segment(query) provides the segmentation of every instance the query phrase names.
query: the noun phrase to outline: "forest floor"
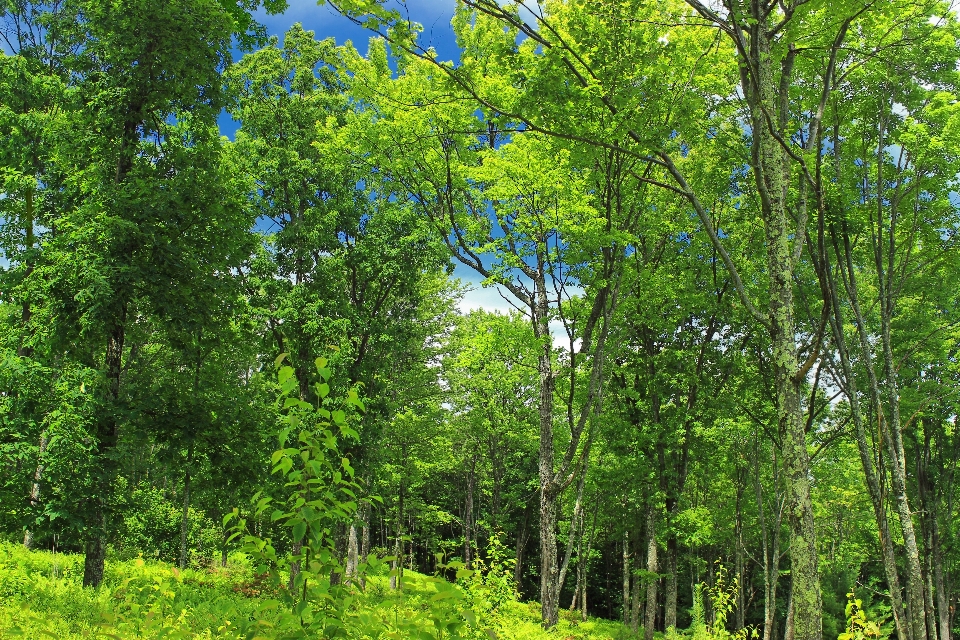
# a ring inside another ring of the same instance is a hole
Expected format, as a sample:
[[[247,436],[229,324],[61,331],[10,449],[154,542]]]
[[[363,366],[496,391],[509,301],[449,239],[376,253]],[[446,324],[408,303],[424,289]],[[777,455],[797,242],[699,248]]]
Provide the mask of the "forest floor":
[[[86,638],[142,639],[169,638],[202,639],[272,639],[270,620],[276,617],[276,601],[270,597],[270,586],[257,579],[242,555],[232,556],[227,568],[195,568],[179,571],[172,565],[152,560],[108,560],[103,585],[97,590],[80,588],[84,559],[79,555],[25,550],[21,545],[0,542],[0,638],[55,638],[63,640]],[[632,637],[620,623],[592,618],[585,622],[563,610],[560,623],[547,633],[540,628],[539,603],[508,601],[482,616],[478,628],[469,630],[468,637],[528,640],[549,639],[572,640],[620,640]],[[349,606],[351,610],[383,624],[383,633],[375,632],[351,637],[392,638],[416,637],[408,631],[397,633],[395,622],[424,616],[432,597],[437,593],[430,578],[410,571],[404,573],[404,589],[399,592],[389,590],[388,576],[370,576],[365,593],[358,593]],[[441,637],[432,632],[419,637]]]

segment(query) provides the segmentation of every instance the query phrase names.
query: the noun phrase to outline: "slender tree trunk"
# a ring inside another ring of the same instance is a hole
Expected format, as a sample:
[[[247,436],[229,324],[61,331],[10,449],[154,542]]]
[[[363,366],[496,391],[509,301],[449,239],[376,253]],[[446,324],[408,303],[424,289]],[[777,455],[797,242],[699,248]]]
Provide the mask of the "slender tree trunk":
[[[34,260],[31,255],[35,244],[34,225],[34,188],[28,188],[25,194],[25,212],[24,219],[25,234],[24,245],[28,256],[24,278],[29,278],[34,271]],[[29,496],[29,502],[31,509],[36,508],[40,497],[40,482],[42,478],[43,470],[42,460],[48,443],[46,431],[40,435],[37,466],[35,470]],[[32,356],[34,350],[25,342],[24,335],[28,333],[29,324],[32,317],[32,308],[30,298],[26,296],[22,303],[21,316],[22,333],[19,338],[20,343],[16,354],[21,358],[28,358]],[[32,530],[28,526],[24,532],[23,544],[26,549],[31,549],[33,542]]]
[[[584,534],[583,509],[583,493],[588,467],[591,442],[589,438],[585,446],[584,461],[577,487],[577,492],[567,541],[558,579],[555,588],[558,595],[562,590],[566,577],[575,542],[579,538],[581,542]]]
[[[639,575],[631,575],[631,604],[630,627],[632,632],[636,634],[639,630],[642,618],[641,607],[641,581]],[[635,541],[638,551],[641,545],[639,533],[637,533]],[[638,563],[641,561],[638,556]]]
[[[92,501],[92,516],[86,532],[83,586],[98,587],[103,579],[107,537],[109,527],[108,516],[109,500],[113,491],[116,465],[110,458],[117,445],[119,428],[115,411],[119,403],[126,316],[126,304],[120,306],[116,324],[109,330],[104,363],[107,375],[107,408],[100,417],[97,428],[97,456],[99,477],[96,482],[97,492]]]
[[[739,587],[737,594],[737,602],[735,614],[735,631],[739,631],[744,628],[745,604],[745,593],[744,582],[745,570],[744,565],[745,563],[742,532],[743,528],[743,495],[745,487],[742,468],[737,470],[738,481],[736,489],[735,512],[735,566],[734,571]]]
[[[794,594],[792,585],[788,597],[788,602],[784,634],[784,640],[795,640],[795,617],[796,613],[794,601]]]
[[[658,552],[656,534],[657,519],[656,506],[652,498],[647,508],[647,535],[648,539],[647,558],[647,565],[646,569],[649,574],[655,574],[659,572]],[[644,623],[644,640],[653,640],[656,620],[657,606],[657,594],[659,581],[651,575],[648,575],[646,589],[646,607]]]
[[[370,543],[371,539],[370,524],[370,505],[365,505],[361,511],[362,526],[361,531],[361,539],[360,552],[361,556],[365,561],[370,552]]]
[[[473,455],[470,460],[470,465],[467,471],[467,480],[463,522],[464,534],[464,561],[467,569],[472,569],[473,553],[472,542],[474,514],[474,493],[476,460],[476,455]]]
[[[858,387],[844,333],[838,288],[829,264],[825,259],[823,271],[828,278],[833,303],[830,324],[836,350],[840,361],[846,394],[850,407],[851,418],[854,425],[855,439],[874,515],[878,528],[882,559],[891,599],[891,608],[898,637],[904,640],[911,640],[912,628],[905,624],[903,616],[904,611],[897,565],[881,483],[875,463],[873,450],[868,440]],[[834,249],[843,274],[844,255],[838,244],[834,244]],[[844,280],[852,299],[856,296],[855,283],[844,276]]]
[[[893,357],[890,344],[888,309],[881,298],[881,327],[886,393],[882,393],[874,365],[873,348],[867,333],[865,316],[861,311],[856,273],[852,268],[852,252],[849,239],[844,229],[843,244],[845,267],[844,280],[860,343],[860,355],[867,371],[871,397],[888,454],[895,505],[904,542],[904,553],[906,569],[907,614],[909,621],[909,637],[913,640],[926,640],[926,623],[924,611],[923,583],[919,553],[914,526],[906,492],[905,465],[899,411],[899,396],[893,368]],[[883,409],[883,399],[887,399],[891,414],[890,420],[885,419]]]
[[[558,579],[556,528],[556,500],[559,494],[559,488],[555,482],[553,427],[554,395],[554,383],[552,345],[548,321],[548,304],[546,296],[545,282],[537,282],[537,298],[532,308],[536,337],[543,342],[538,359],[539,383],[539,396],[538,403],[540,428],[538,469],[540,492],[540,595],[543,626],[549,628],[555,625],[558,619],[558,594],[555,589]]]
[[[934,589],[936,594],[938,621],[940,640],[950,640],[951,636],[950,629],[950,608],[945,584],[943,566],[943,554],[940,546],[938,521],[935,512],[931,516],[932,540],[932,556]]]
[[[288,591],[295,594],[296,580],[301,570],[301,562],[299,559],[295,559],[290,565],[288,581]],[[303,550],[302,542],[296,542],[292,544],[291,553],[294,558],[299,558]]]
[[[629,531],[624,531],[623,538],[622,556],[623,568],[623,624],[628,625],[630,620],[631,570],[631,555],[629,552]]]
[[[42,479],[43,469],[43,463],[38,461],[34,474],[29,497],[29,503],[31,508],[35,508],[39,504],[40,494],[40,483]],[[38,452],[38,458],[42,461],[44,455],[48,444],[48,438],[45,430],[40,437]],[[23,544],[26,549],[31,549],[33,544],[33,536],[31,528],[27,527],[24,532],[24,537]]]
[[[522,577],[524,553],[529,537],[529,522],[531,511],[531,503],[527,502],[524,509],[516,544],[514,575],[514,582],[519,585]]]
[[[675,535],[668,531],[666,547],[666,569],[667,573],[665,589],[665,600],[664,623],[665,629],[676,628],[677,624],[677,615],[678,579],[677,573],[678,567],[678,542]]]
[[[349,527],[348,536],[346,565],[345,570],[345,575],[348,580],[356,579],[357,571],[359,563],[359,554],[357,529],[355,523],[351,523]]]
[[[902,529],[907,570],[907,589],[914,640],[927,639],[927,630],[922,565],[912,514],[907,494],[904,449],[902,439],[899,404],[899,393],[891,344],[889,318],[882,320],[882,335],[887,396],[891,415],[888,429],[884,429],[890,451],[888,457],[891,464],[891,478],[896,507]],[[882,411],[878,413],[882,422],[886,422]]]
[[[360,512],[361,518],[360,556],[365,563],[370,553],[370,539],[371,535],[370,530],[371,508],[370,504],[364,504]],[[362,589],[366,587],[365,576],[360,576],[360,585]]]
[[[180,542],[180,549],[178,567],[183,570],[186,566],[187,558],[187,536],[189,525],[189,515],[191,480],[191,470],[193,454],[193,443],[191,442],[189,447],[184,480],[184,492],[181,521]]]
[[[756,470],[754,474],[754,482],[755,494],[761,537],[763,560],[764,598],[764,615],[763,640],[776,640],[776,608],[777,590],[779,578],[779,563],[780,553],[779,534],[782,515],[778,512],[772,524],[768,527],[766,512],[763,499],[763,488],[760,479],[760,443],[757,437],[754,458]],[[777,471],[779,467],[775,454],[771,463],[774,472],[773,487],[779,485],[779,477]]]

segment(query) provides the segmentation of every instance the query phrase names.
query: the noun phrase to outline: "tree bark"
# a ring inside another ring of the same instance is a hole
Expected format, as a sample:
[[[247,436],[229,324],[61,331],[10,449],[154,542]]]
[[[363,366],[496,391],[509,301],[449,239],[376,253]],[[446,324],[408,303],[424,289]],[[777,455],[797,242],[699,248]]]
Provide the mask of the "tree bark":
[[[624,531],[623,538],[622,558],[623,566],[623,624],[628,625],[630,620],[631,570],[631,556],[629,552],[629,531]]]
[[[800,370],[797,353],[793,287],[793,255],[786,203],[788,165],[780,142],[771,134],[768,127],[781,127],[787,116],[780,104],[787,96],[779,95],[772,67],[773,56],[769,34],[768,14],[758,15],[751,36],[749,68],[743,71],[757,84],[745,89],[751,109],[751,123],[755,138],[755,178],[760,196],[766,242],[769,292],[768,317],[771,346],[771,360],[776,388],[776,403],[783,443],[789,521],[791,530],[790,549],[792,586],[793,624],[797,640],[822,640],[822,599],[819,580],[817,547],[810,487],[812,476],[800,397],[803,378],[798,376]],[[775,122],[768,121],[769,114],[779,114]]]
[[[348,581],[356,579],[358,571],[359,559],[358,540],[356,524],[351,523],[349,528],[345,574]]]
[[[646,569],[649,574],[655,574],[659,572],[658,552],[656,534],[657,519],[656,506],[652,499],[647,508],[647,535],[648,539],[647,558],[647,565]],[[644,640],[653,640],[657,609],[657,595],[659,580],[648,574],[646,582],[646,605],[644,623]]]
[[[187,536],[189,525],[189,515],[191,480],[191,475],[190,471],[192,463],[193,451],[193,443],[191,442],[189,448],[184,481],[184,491],[181,522],[180,541],[180,548],[178,565],[180,569],[185,569],[187,560]]]
[[[464,536],[464,561],[467,569],[472,569],[473,552],[472,544],[474,513],[474,489],[475,481],[476,455],[473,455],[470,460],[470,465],[467,471],[467,480],[463,522]]]
[[[529,520],[531,512],[531,503],[528,501],[525,505],[519,531],[517,537],[515,557],[514,578],[514,582],[519,585],[522,577],[523,563],[525,549],[529,538]]]
[[[92,516],[86,530],[83,586],[98,587],[103,579],[105,557],[109,524],[108,515],[110,497],[113,491],[116,468],[110,457],[118,442],[119,428],[115,411],[119,403],[127,308],[125,303],[120,306],[117,320],[108,333],[105,357],[105,364],[107,383],[107,406],[97,423],[97,456],[99,476],[96,481],[97,489],[92,501]]]
[[[669,532],[668,533],[666,548],[666,570],[667,574],[665,588],[665,600],[664,623],[665,630],[672,628],[676,629],[677,621],[678,577],[677,575],[678,553],[678,545],[676,536]]]
[[[891,598],[891,606],[898,637],[904,640],[910,640],[912,630],[903,619],[903,605],[897,565],[881,483],[874,460],[873,450],[867,438],[866,424],[860,403],[860,395],[844,333],[838,288],[829,263],[824,255],[823,272],[827,278],[832,299],[833,312],[829,320],[835,348],[840,361],[845,393],[849,403],[851,419],[854,425],[855,439],[874,515],[878,528],[882,560]],[[835,243],[834,248],[842,274],[845,258],[851,257],[841,252],[840,245]],[[844,282],[850,287],[850,281],[844,276]],[[849,246],[845,239],[844,246]]]
[[[48,444],[48,438],[45,430],[40,437],[38,452],[39,461],[35,470],[29,498],[29,503],[31,508],[35,508],[39,504],[40,494],[40,483],[42,479],[43,469],[42,460]],[[26,549],[31,549],[33,545],[33,534],[31,529],[27,527],[24,532],[24,537],[23,544]]]

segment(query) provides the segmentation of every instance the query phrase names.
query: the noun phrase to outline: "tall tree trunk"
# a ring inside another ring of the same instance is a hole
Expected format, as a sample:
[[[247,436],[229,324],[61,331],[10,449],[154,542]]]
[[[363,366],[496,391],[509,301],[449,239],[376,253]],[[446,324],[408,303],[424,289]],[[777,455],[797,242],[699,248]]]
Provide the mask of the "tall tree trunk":
[[[553,432],[554,392],[555,384],[553,368],[552,339],[549,331],[548,314],[549,307],[546,296],[545,281],[537,282],[537,301],[530,307],[534,318],[535,336],[543,342],[538,357],[539,387],[539,452],[538,469],[540,492],[540,595],[543,626],[549,628],[555,625],[558,619],[558,594],[555,588],[558,577],[556,533],[556,501],[559,495],[559,488],[556,483]]]
[[[623,568],[623,625],[629,624],[630,618],[631,572],[631,555],[629,551],[629,531],[624,531],[623,536],[622,556]]]
[[[647,551],[647,564],[646,569],[648,573],[646,581],[646,606],[644,624],[644,640],[653,640],[657,610],[657,594],[659,581],[651,575],[659,572],[658,552],[656,534],[657,519],[656,514],[657,507],[652,497],[647,508],[647,521],[646,525],[648,542]]]
[[[736,489],[735,512],[735,566],[734,571],[738,586],[735,616],[735,631],[739,631],[744,628],[745,606],[745,587],[744,583],[745,571],[745,563],[742,532],[743,528],[743,496],[745,485],[743,476],[746,471],[738,467],[737,472],[738,480]]]
[[[895,506],[904,542],[904,553],[906,569],[907,614],[909,622],[909,639],[914,640],[926,640],[926,626],[920,557],[916,536],[906,492],[905,463],[899,413],[899,397],[893,367],[893,357],[890,344],[889,327],[888,309],[881,298],[881,327],[886,393],[882,392],[874,364],[874,355],[870,337],[867,332],[866,319],[860,307],[859,288],[852,260],[852,249],[849,237],[844,227],[841,239],[843,246],[842,258],[844,282],[854,318],[860,345],[860,357],[866,369],[870,394],[877,417],[878,424],[888,455]],[[882,406],[885,398],[891,411],[891,418],[886,420]],[[872,482],[868,473],[868,486],[873,500]],[[851,373],[848,384],[854,379]],[[872,455],[869,467],[873,466]]]
[[[347,580],[351,580],[356,579],[358,570],[359,561],[358,538],[356,524],[352,522],[349,527],[345,573]]]
[[[755,466],[754,481],[755,494],[761,538],[761,549],[763,556],[764,602],[763,640],[776,640],[776,602],[779,577],[779,566],[780,552],[779,535],[782,518],[782,509],[778,510],[773,522],[768,527],[766,511],[763,498],[763,488],[760,478],[760,440],[757,436],[755,442],[754,462]],[[774,473],[773,484],[774,488],[779,485],[778,462],[774,453],[772,463]]]
[[[34,261],[32,254],[35,242],[34,227],[34,190],[31,186],[25,193],[25,211],[24,220],[25,234],[24,245],[28,257],[24,276],[25,280],[30,277],[34,269]],[[43,470],[42,460],[48,443],[49,442],[45,431],[40,435],[37,466],[34,473],[29,496],[29,502],[31,509],[36,508],[40,497],[40,482],[42,478]],[[25,339],[32,316],[32,308],[30,298],[26,296],[22,302],[21,313],[22,332],[19,338],[20,343],[17,350],[17,355],[21,358],[31,358],[34,350],[27,343]],[[27,549],[31,549],[33,542],[32,530],[28,526],[24,532],[23,546]]]
[[[371,535],[370,531],[371,505],[367,503],[362,506],[360,513],[361,515],[361,528],[360,555],[363,562],[366,562],[370,551],[370,542]],[[360,576],[360,585],[362,589],[366,587],[365,576]]]
[[[939,528],[935,512],[931,517],[932,537],[932,556],[934,589],[936,594],[938,621],[940,640],[950,640],[951,636],[950,629],[950,609],[944,577],[943,564],[943,556],[939,539]]]
[[[464,535],[464,561],[467,569],[472,569],[473,551],[472,543],[474,514],[474,491],[475,481],[476,455],[472,455],[469,466],[467,470],[467,476],[463,523]]]
[[[185,569],[187,560],[187,536],[189,525],[189,515],[191,480],[191,470],[193,454],[193,443],[192,440],[189,446],[184,481],[184,491],[181,522],[179,559],[178,563],[179,569]]]
[[[31,509],[36,508],[39,503],[40,495],[40,483],[42,479],[43,469],[42,460],[49,442],[46,431],[44,431],[40,437],[38,452],[38,462],[34,474],[29,497],[29,502]],[[27,527],[24,532],[24,537],[23,544],[26,549],[31,549],[33,544],[33,536],[31,528]]]
[[[678,579],[677,573],[678,567],[678,542],[676,537],[672,532],[668,532],[666,544],[666,572],[664,624],[665,629],[676,628],[677,624],[677,615]]]
[[[580,478],[578,482],[575,502],[570,524],[568,537],[558,579],[555,588],[558,595],[561,591],[565,581],[575,542],[578,538],[581,542],[584,534],[583,509],[583,492],[589,464],[589,453],[592,440],[588,438],[583,456],[584,462],[580,472]]]
[[[835,348],[840,360],[844,390],[850,406],[850,413],[860,460],[878,529],[882,560],[891,598],[891,607],[898,638],[911,640],[912,628],[905,624],[900,581],[881,482],[876,466],[872,447],[868,441],[865,418],[860,403],[860,393],[843,330],[844,321],[842,317],[838,287],[828,260],[824,257],[823,273],[827,280],[832,298],[832,313],[830,319],[830,326]],[[834,249],[842,275],[846,273],[845,261],[850,258],[849,252],[845,255],[835,240]],[[845,275],[843,280],[850,294],[855,296],[854,284]],[[844,238],[843,246],[849,247],[848,239]]]
[[[631,580],[631,598],[630,627],[631,631],[635,634],[639,632],[640,625],[643,619],[641,593],[642,581],[636,571],[632,571]],[[634,543],[638,558],[638,565],[641,561],[639,551],[641,547],[641,540],[640,527],[638,526],[634,536]]]
[[[522,577],[524,554],[530,533],[529,521],[531,513],[531,503],[528,501],[525,505],[519,531],[517,537],[515,557],[514,578],[514,582],[519,585]]]
[[[797,355],[793,286],[793,253],[786,204],[788,166],[781,143],[770,133],[768,127],[783,127],[786,118],[781,101],[787,98],[779,93],[772,66],[773,55],[769,35],[769,16],[763,14],[753,28],[748,75],[754,75],[755,88],[746,90],[751,109],[753,133],[760,139],[755,142],[755,176],[760,196],[766,242],[769,298],[768,321],[771,343],[771,360],[776,388],[776,403],[783,442],[789,522],[791,531],[790,549],[794,630],[797,640],[822,640],[822,599],[819,580],[817,547],[810,485],[812,476],[799,390],[803,383]],[[774,122],[769,122],[770,114],[779,114]],[[782,80],[789,78],[788,72],[784,72]]]
[[[119,426],[116,413],[119,403],[127,308],[125,303],[119,308],[117,321],[109,331],[104,359],[107,382],[107,408],[102,413],[97,423],[97,458],[99,476],[96,480],[96,494],[93,498],[92,512],[85,536],[85,550],[83,586],[98,587],[103,579],[105,556],[109,526],[108,514],[110,497],[113,491],[116,466],[111,456],[118,442]]]

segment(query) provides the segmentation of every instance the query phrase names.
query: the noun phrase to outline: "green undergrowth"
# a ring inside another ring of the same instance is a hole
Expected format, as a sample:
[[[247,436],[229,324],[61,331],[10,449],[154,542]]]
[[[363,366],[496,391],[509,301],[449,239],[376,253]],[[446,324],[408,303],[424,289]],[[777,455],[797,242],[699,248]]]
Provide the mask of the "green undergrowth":
[[[20,545],[0,543],[0,638],[55,638],[66,640],[85,638],[153,639],[158,638],[275,640],[283,637],[283,613],[272,584],[254,575],[249,562],[242,554],[232,555],[226,568],[192,568],[181,571],[166,563],[141,559],[108,561],[102,586],[97,590],[81,588],[83,556],[26,550]],[[344,605],[354,624],[344,637],[363,638],[449,638],[436,619],[462,619],[458,605],[478,612],[476,623],[470,626],[472,638],[614,640],[630,637],[619,623],[594,619],[582,622],[564,612],[560,623],[548,632],[541,629],[539,605],[511,600],[499,603],[492,610],[477,606],[470,585],[456,588],[457,598],[438,595],[438,579],[406,570],[401,591],[391,591],[387,574],[368,576],[364,591],[358,590]]]

